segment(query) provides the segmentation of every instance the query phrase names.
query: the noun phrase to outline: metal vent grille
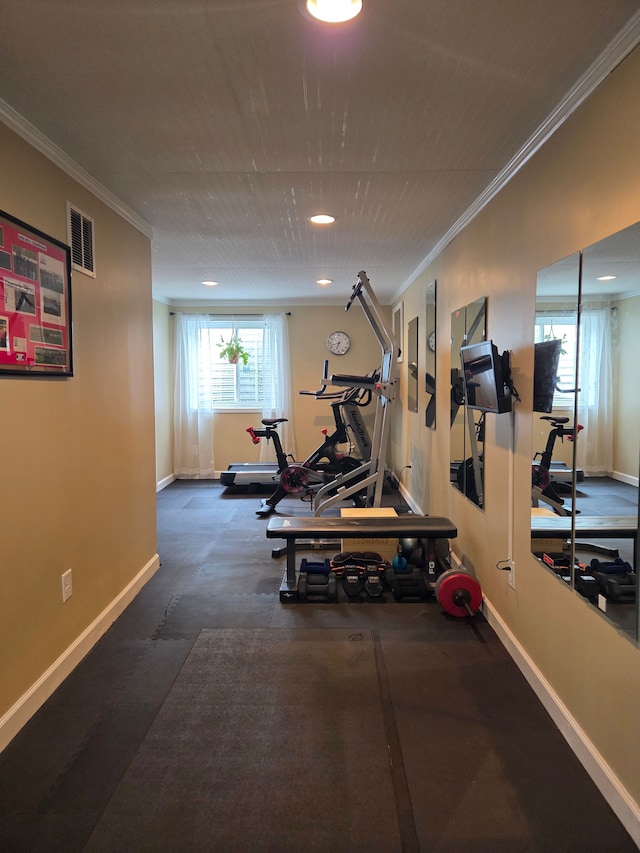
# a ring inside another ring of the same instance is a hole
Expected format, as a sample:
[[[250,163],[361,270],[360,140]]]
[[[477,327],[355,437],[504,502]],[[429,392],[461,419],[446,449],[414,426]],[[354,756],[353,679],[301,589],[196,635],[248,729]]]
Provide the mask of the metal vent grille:
[[[95,278],[94,231],[94,223],[92,218],[83,213],[71,204],[67,202],[68,220],[68,241],[71,248],[72,262],[73,269]]]

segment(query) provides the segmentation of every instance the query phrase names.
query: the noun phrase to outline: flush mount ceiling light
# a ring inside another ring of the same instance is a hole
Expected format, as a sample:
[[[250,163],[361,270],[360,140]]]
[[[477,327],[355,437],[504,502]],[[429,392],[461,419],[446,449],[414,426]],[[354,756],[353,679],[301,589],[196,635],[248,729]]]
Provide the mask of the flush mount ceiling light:
[[[309,221],[315,224],[320,224],[322,225],[327,224],[331,224],[335,222],[335,217],[327,214],[317,214],[309,217]]]
[[[327,278],[321,278],[323,279],[318,279],[316,283],[320,286],[323,287],[330,285],[332,282],[332,280]]]
[[[329,23],[341,23],[352,19],[358,15],[362,8],[362,0],[306,0],[306,8],[309,14],[319,20]]]
[[[598,281],[611,281],[616,279],[616,275],[604,275],[597,278]]]
[[[213,287],[218,285],[218,281],[208,280],[207,280],[202,282],[203,285],[209,287]]]

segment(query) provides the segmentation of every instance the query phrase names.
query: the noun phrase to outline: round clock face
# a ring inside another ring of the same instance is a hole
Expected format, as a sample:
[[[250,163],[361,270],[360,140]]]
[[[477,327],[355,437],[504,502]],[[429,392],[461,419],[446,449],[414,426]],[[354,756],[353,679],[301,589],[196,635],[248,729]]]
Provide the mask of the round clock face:
[[[349,336],[344,331],[334,331],[329,336],[327,340],[327,345],[330,352],[336,355],[343,355],[349,350],[351,343]]]
[[[435,331],[432,331],[428,337],[427,341],[429,349],[434,352],[435,352],[436,348],[436,335]]]

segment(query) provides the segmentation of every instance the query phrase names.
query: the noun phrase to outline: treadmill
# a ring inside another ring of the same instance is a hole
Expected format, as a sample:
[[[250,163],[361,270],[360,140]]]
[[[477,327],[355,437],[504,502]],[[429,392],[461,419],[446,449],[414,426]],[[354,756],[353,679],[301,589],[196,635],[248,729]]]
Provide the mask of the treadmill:
[[[256,486],[273,486],[279,482],[279,472],[277,463],[244,462],[231,464],[226,471],[221,472],[220,477],[221,484],[225,486],[243,486],[247,487]]]

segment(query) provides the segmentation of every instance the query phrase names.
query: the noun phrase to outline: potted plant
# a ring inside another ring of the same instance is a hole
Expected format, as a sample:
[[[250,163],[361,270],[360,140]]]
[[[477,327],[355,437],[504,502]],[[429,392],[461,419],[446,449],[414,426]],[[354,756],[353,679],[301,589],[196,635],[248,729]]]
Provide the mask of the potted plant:
[[[232,334],[234,335],[226,342],[221,334],[221,341],[217,345],[220,349],[220,357],[227,360],[230,363],[237,364],[241,359],[245,366],[249,358],[249,353],[243,348],[242,343],[236,334]]]

